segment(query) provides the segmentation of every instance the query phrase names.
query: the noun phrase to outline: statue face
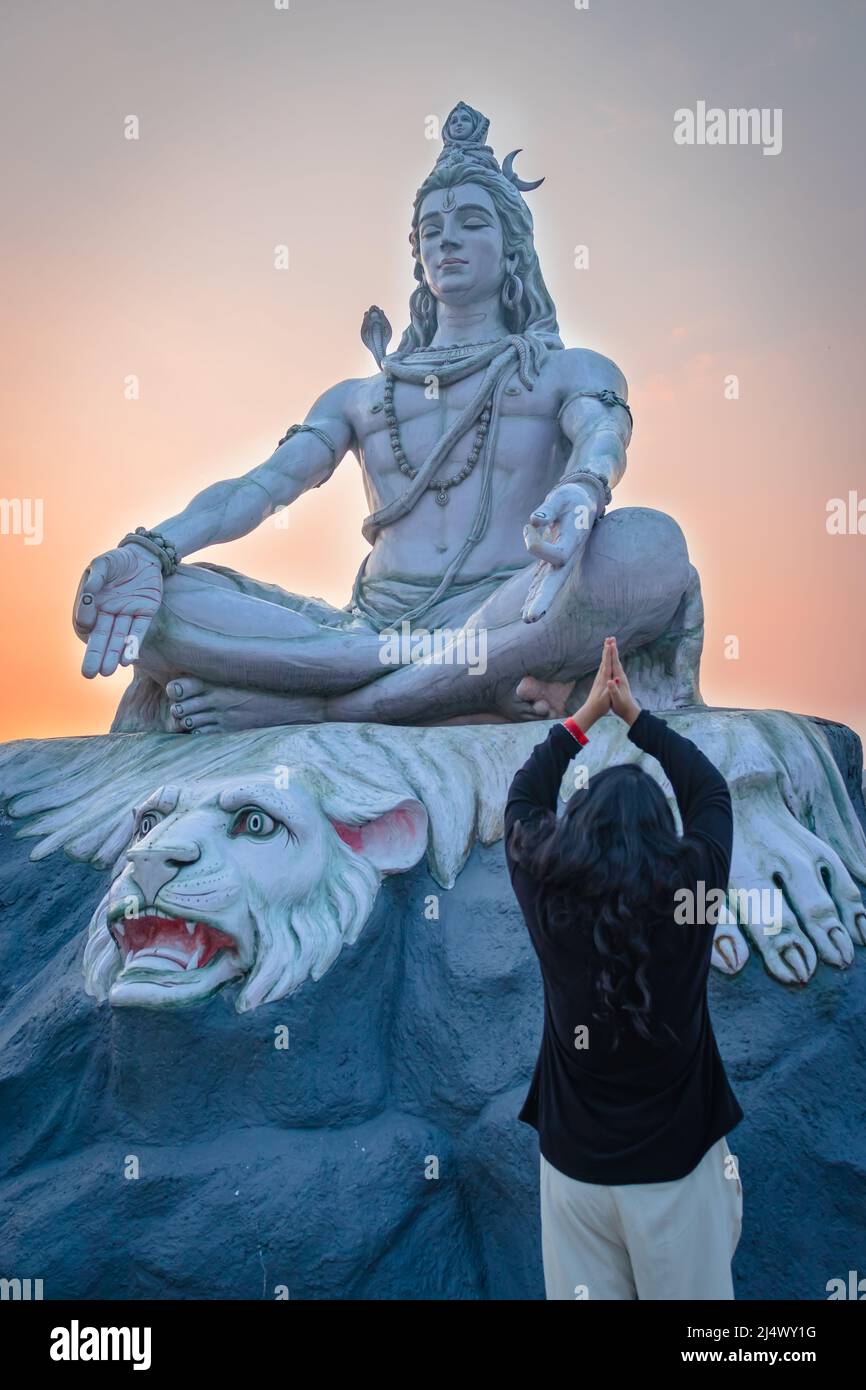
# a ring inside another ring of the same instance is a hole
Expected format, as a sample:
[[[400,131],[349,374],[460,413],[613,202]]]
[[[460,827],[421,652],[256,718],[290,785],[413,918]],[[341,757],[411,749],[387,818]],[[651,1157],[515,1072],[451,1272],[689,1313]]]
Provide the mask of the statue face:
[[[451,139],[461,140],[471,135],[474,128],[474,123],[469,113],[461,108],[457,108],[447,124],[447,133]]]
[[[447,304],[464,304],[482,300],[499,291],[506,272],[501,224],[490,195],[480,185],[470,182],[456,187],[436,190],[426,195],[419,211],[418,236],[420,258],[426,281],[435,298]]]

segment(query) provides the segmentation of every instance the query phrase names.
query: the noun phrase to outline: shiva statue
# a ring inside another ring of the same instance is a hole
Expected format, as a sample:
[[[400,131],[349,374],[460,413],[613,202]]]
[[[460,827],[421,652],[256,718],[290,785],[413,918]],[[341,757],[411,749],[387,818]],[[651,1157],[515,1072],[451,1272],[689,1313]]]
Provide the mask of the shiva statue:
[[[615,633],[636,693],[650,707],[670,709],[702,704],[698,683],[703,624],[700,584],[678,524],[663,512],[646,508],[608,509],[625,469],[632,424],[625,379],[615,363],[589,349],[564,347],[534,245],[532,216],[523,195],[544,181],[523,181],[512,168],[517,149],[499,164],[486,140],[489,120],[461,101],[446,118],[441,154],[415,196],[410,236],[416,286],[409,300],[409,323],[393,353],[389,320],[376,305],[365,314],[360,335],[376,361],[376,374],[333,384],[283,436],[270,457],[241,476],[214,483],[153,529],[140,526],[88,564],[76,595],[72,623],[86,647],[82,674],[91,678],[133,664],[133,678],[119,704],[111,731],[227,732],[262,726],[339,721],[397,724],[496,723],[559,717],[576,709],[606,636]],[[342,609],[188,555],[244,535],[328,479],[351,452],[361,469],[369,513],[361,529],[370,546]],[[476,647],[483,636],[484,661],[461,659],[471,636]],[[445,632],[435,658],[416,637]]]

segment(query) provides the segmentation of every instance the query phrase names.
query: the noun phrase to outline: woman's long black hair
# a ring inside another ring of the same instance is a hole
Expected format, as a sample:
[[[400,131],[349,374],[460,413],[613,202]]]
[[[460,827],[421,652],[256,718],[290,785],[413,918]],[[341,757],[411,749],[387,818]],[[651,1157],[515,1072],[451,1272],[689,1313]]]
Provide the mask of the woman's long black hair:
[[[663,791],[651,776],[632,763],[603,769],[592,776],[586,788],[573,792],[560,818],[552,811],[514,827],[510,843],[512,855],[542,886],[538,910],[542,926],[553,940],[561,932],[574,931],[576,922],[591,922],[597,969],[594,983],[597,1008],[594,1018],[612,1026],[614,1048],[618,1047],[621,1024],[627,1020],[640,1038],[658,1042],[647,975],[653,919],[662,913],[669,921],[674,908],[674,892],[689,883],[694,845],[680,836]],[[661,1030],[676,1039],[674,1032],[665,1022]]]

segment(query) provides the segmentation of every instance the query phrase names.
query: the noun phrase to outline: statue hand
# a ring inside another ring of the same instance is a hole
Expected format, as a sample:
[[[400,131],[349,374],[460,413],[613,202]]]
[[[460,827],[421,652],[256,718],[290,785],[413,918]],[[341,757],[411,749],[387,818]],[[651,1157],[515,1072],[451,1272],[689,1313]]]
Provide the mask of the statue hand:
[[[527,548],[540,561],[536,567],[523,608],[523,621],[534,622],[544,616],[555,596],[568,578],[589,536],[597,511],[596,498],[580,484],[569,483],[555,487],[531,516],[529,524],[524,527],[524,537]]]
[[[152,619],[158,610],[162,599],[162,570],[156,557],[143,548],[130,544],[107,551],[96,557],[85,570],[80,581],[73,608],[73,626],[78,636],[88,644],[82,665],[82,674],[88,678],[112,675],[118,665],[130,665],[137,657],[139,648]]]

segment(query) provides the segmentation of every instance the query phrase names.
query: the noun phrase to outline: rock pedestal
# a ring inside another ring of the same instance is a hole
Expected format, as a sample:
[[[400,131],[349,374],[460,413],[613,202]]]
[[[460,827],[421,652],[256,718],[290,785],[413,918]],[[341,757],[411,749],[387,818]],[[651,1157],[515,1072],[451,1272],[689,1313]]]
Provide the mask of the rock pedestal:
[[[32,741],[0,749],[0,787],[13,813],[0,834],[0,896],[3,924],[0,978],[0,1101],[5,1119],[0,1186],[1,1276],[44,1279],[45,1298],[542,1298],[536,1134],[515,1119],[531,1077],[542,1027],[541,977],[506,872],[492,806],[544,725],[511,729],[405,730],[378,732],[341,730],[345,769],[426,800],[437,852],[382,882],[365,926],[325,973],[283,998],[239,1014],[237,982],[188,1008],[116,1008],[85,993],[82,964],[87,927],[113,875],[58,852],[64,842],[98,852],[95,816],[107,830],[111,801],[166,775],[158,763],[172,748],[176,775],[189,776],[199,758],[212,776],[232,742],[153,735]],[[744,1231],[734,1265],[737,1297],[821,1299],[828,1281],[863,1266],[866,1153],[863,1141],[866,975],[859,951],[846,969],[818,960],[805,986],[784,985],[772,973],[785,952],[764,953],[754,950],[735,973],[711,970],[710,1001],[719,1046],[746,1119],[729,1137],[745,1189]],[[861,812],[857,742],[850,730],[780,714],[799,728],[806,748],[816,739],[829,757],[825,803],[839,802],[837,852],[856,855]],[[773,716],[708,710],[669,718],[708,747],[735,721],[741,752],[761,727],[770,747]],[[318,741],[303,728],[235,736],[262,767],[293,740],[309,754]],[[440,794],[431,760],[472,741],[477,762]],[[748,803],[745,763],[741,781],[731,767],[733,800]],[[27,852],[51,837],[58,851],[34,862]]]

